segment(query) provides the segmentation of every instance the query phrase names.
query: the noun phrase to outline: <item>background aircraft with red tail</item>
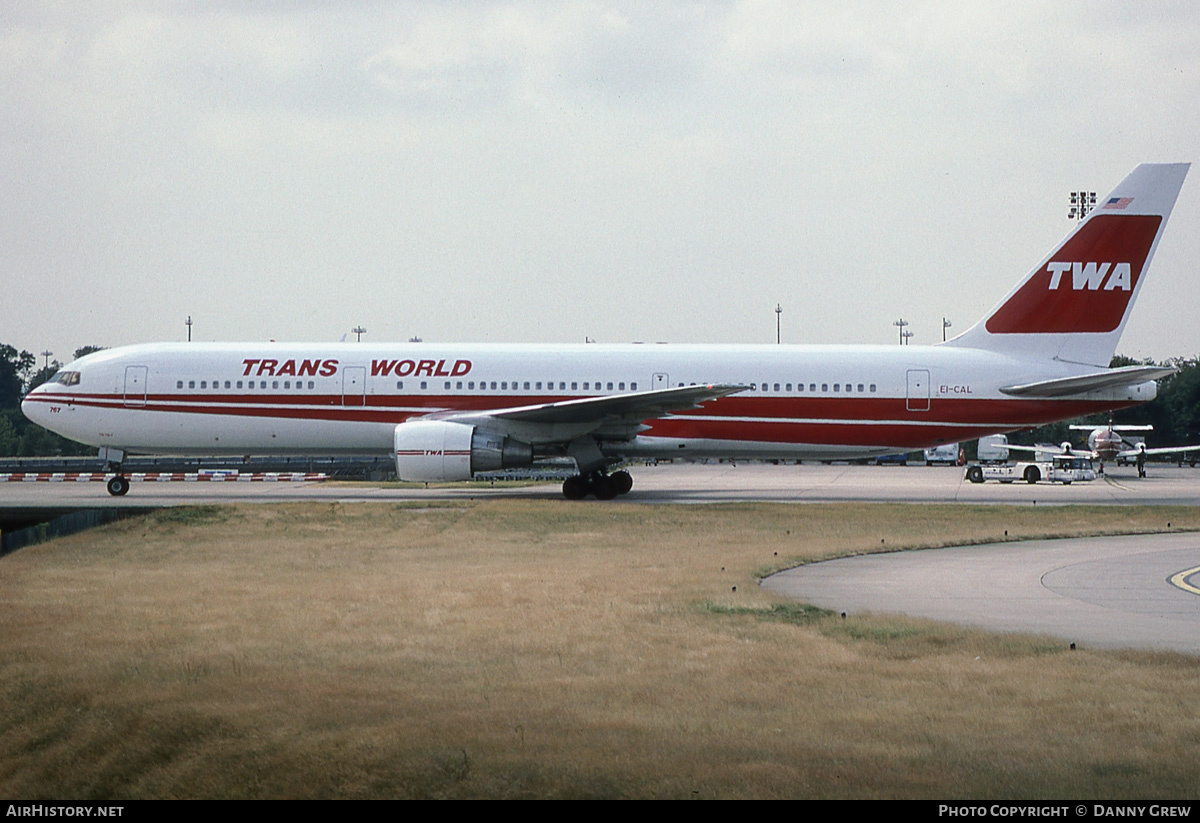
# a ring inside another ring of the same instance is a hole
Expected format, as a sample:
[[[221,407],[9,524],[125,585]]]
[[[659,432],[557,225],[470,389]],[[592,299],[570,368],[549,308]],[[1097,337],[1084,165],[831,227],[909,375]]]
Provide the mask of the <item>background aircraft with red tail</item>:
[[[1086,448],[1077,448],[1067,441],[1057,448],[1044,446],[1027,446],[1007,444],[1007,449],[1037,453],[1051,451],[1060,455],[1074,455],[1100,462],[1100,471],[1103,472],[1105,462],[1128,460],[1136,462],[1140,478],[1145,476],[1145,461],[1147,457],[1189,453],[1200,450],[1200,445],[1165,447],[1147,447],[1144,442],[1126,440],[1121,433],[1144,432],[1153,431],[1153,426],[1148,424],[1114,424],[1110,421],[1106,426],[1096,426],[1081,424],[1070,425],[1070,430],[1087,431]]]

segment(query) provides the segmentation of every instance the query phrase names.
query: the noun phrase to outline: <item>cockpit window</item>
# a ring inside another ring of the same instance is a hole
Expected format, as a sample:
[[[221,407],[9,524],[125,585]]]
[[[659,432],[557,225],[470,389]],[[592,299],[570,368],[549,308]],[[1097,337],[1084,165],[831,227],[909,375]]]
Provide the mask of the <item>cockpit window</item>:
[[[80,380],[80,372],[76,371],[61,371],[56,374],[52,381],[65,385],[70,386],[79,384]]]

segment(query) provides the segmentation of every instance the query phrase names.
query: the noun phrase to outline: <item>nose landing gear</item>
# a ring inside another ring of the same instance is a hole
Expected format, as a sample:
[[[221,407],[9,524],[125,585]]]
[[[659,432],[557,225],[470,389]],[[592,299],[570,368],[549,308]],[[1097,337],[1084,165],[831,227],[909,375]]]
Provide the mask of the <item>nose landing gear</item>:
[[[107,481],[107,489],[111,496],[124,496],[130,490],[130,481],[122,472],[122,465],[125,454],[123,450],[111,447],[101,447],[98,456],[107,463],[107,470],[113,472],[114,476]]]

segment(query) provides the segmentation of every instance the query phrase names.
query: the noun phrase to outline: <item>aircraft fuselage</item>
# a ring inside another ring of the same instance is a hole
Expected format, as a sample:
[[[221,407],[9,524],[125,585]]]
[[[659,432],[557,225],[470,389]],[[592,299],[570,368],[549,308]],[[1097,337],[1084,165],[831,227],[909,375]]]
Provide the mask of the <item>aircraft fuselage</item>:
[[[79,375],[73,386],[53,381],[30,392],[22,407],[32,420],[77,441],[131,452],[230,455],[269,453],[376,454],[389,451],[395,426],[413,417],[550,403],[572,399],[717,383],[740,384],[746,389],[692,408],[649,419],[627,437],[609,438],[605,448],[631,457],[836,458],[920,449],[1145,402],[1155,396],[1154,381],[1065,399],[1013,398],[999,388],[1017,381],[1058,378],[1072,373],[1065,365],[1029,361],[992,352],[944,346],[847,346],[587,345],[565,346],[431,344],[380,346],[361,344],[140,344],[99,352],[63,368]]]

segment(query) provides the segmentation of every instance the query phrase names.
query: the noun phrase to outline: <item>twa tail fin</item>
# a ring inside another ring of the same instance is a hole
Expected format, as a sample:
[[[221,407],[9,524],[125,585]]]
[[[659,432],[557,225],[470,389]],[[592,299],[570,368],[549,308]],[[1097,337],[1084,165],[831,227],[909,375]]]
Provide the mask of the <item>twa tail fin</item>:
[[[1189,164],[1143,164],[1137,167],[1068,235],[1064,241],[981,321],[944,345],[980,348],[1042,359],[1052,359],[1107,368],[1189,168]]]

